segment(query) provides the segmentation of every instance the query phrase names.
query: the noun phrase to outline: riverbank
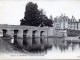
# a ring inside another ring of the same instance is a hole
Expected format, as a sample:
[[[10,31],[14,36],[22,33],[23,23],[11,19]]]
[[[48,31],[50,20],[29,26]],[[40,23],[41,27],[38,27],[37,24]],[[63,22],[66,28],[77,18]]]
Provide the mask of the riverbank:
[[[12,43],[10,43],[10,40],[8,38],[6,39],[2,37],[0,37],[0,54],[29,54],[27,55],[32,54],[35,55],[36,53],[39,54],[46,54],[46,51],[38,52],[30,52],[25,49],[24,48]],[[29,50],[31,47],[28,47]],[[25,48],[27,48],[26,45]],[[33,53],[34,53],[35,54],[33,54]]]
[[[44,51],[46,49],[50,48],[51,46],[56,45],[58,43],[58,45],[62,45],[62,43],[60,44],[60,42],[63,42],[63,41],[70,41],[71,42],[72,41],[72,42],[80,42],[79,37],[48,37],[48,38],[43,38],[43,43],[42,43],[41,46],[35,45],[33,44],[33,47],[29,47],[27,48],[27,46],[24,47],[21,47],[15,44],[17,44],[9,43],[9,40],[6,40],[6,39],[1,39],[1,37],[0,37],[0,53],[24,53],[25,54],[25,53],[30,53],[30,52],[27,51],[30,49],[31,51],[33,51],[33,52],[31,52],[31,53],[34,53],[34,49],[36,52],[35,48],[41,51],[41,49]],[[34,41],[36,41],[40,40],[40,38]],[[45,44],[42,46],[42,44]],[[25,49],[22,49],[25,48]],[[31,40],[33,40],[31,39]],[[42,39],[41,40],[42,41]],[[73,39],[71,40],[71,39]],[[46,45],[46,44],[48,44]],[[40,47],[42,47],[40,48]],[[30,39],[29,40],[30,40]],[[11,41],[11,40],[10,41]],[[39,53],[39,52],[38,52]],[[40,53],[41,53],[41,52]]]
[[[8,42],[6,41],[8,40],[3,40],[0,36],[0,54],[3,53],[1,54],[5,53],[3,54],[9,54],[9,53],[13,54],[17,53],[15,54],[22,53],[26,53],[24,52],[18,48]]]

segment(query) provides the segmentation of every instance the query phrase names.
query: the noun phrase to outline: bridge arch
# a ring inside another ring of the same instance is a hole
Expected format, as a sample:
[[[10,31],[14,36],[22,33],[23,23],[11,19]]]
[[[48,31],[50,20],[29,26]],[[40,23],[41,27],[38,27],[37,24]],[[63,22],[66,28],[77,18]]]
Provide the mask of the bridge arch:
[[[3,33],[3,37],[5,37],[7,33],[8,30],[6,29],[2,29]]]
[[[15,29],[14,31],[14,35],[18,35],[17,34],[19,30]]]
[[[32,33],[32,37],[40,37],[40,31],[38,30],[33,30]]]
[[[33,30],[35,31],[32,31],[32,37],[36,37],[37,30]]]
[[[23,36],[25,36],[26,38],[28,30],[26,29],[24,30],[23,31]]]
[[[40,37],[46,37],[47,35],[47,31],[41,31],[40,33]]]

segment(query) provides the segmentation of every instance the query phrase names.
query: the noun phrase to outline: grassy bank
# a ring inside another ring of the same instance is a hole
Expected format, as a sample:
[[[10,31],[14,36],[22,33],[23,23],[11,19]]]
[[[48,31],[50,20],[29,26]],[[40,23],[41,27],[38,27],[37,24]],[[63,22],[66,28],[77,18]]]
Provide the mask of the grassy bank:
[[[0,53],[5,53],[3,54],[8,53],[6,54],[11,53],[11,54],[14,53],[12,54],[24,53],[21,49],[20,51],[20,48],[14,47],[16,46],[10,43],[6,40],[5,40],[0,37]]]

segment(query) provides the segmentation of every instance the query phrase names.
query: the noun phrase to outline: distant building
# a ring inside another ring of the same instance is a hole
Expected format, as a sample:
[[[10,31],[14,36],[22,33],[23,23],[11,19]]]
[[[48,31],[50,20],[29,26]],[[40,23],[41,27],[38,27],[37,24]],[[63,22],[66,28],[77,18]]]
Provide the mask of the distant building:
[[[68,29],[75,30],[80,30],[80,21],[77,21],[73,15],[71,19],[70,20],[68,16],[62,15],[60,16],[58,18],[58,16],[54,18],[53,24],[53,28],[56,30],[67,30],[65,29],[70,30]]]

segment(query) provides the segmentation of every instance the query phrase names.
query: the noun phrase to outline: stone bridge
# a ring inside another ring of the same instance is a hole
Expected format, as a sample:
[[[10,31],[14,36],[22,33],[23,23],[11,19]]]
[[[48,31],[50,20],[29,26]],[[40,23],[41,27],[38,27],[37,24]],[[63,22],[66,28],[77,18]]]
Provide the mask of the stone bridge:
[[[38,37],[42,36],[46,37],[50,36],[50,28],[48,27],[39,27],[27,26],[13,25],[0,25],[0,29],[2,33],[3,32],[2,34],[4,35],[7,34],[11,36],[12,38],[15,34],[16,35],[21,38],[23,38],[23,35],[26,35],[28,37],[34,37],[32,36]]]
[[[52,34],[51,29],[50,27],[38,27],[28,26],[24,26],[20,25],[22,26],[18,25],[0,25],[0,30],[2,33],[3,37],[5,37],[7,35],[12,36],[10,37],[14,38],[14,44],[15,43],[18,41],[21,46],[23,45],[23,42],[21,42],[25,40],[19,40],[21,39],[17,40],[15,38],[21,38],[22,39],[26,37],[45,37],[52,36],[53,32]],[[30,43],[29,41],[29,44],[32,44],[32,42]]]

